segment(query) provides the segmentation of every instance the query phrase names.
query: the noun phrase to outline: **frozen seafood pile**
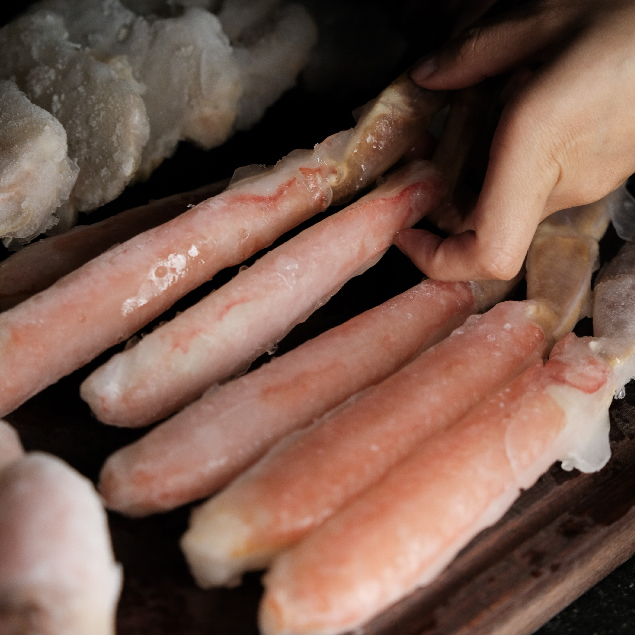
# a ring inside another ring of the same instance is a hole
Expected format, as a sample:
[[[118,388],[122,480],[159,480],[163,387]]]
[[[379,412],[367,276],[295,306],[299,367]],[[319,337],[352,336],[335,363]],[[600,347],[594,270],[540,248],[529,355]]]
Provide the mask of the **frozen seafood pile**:
[[[180,139],[208,148],[219,146],[237,130],[250,128],[276,99],[295,82],[317,40],[317,29],[309,13],[300,5],[267,0],[251,4],[248,12],[240,1],[224,2],[219,10],[213,0],[125,0],[43,0],[32,5],[28,12],[0,29],[0,177],[0,235],[7,246],[15,247],[46,231],[63,231],[74,225],[78,212],[90,211],[116,198],[130,182],[147,178],[164,159],[172,155]]]

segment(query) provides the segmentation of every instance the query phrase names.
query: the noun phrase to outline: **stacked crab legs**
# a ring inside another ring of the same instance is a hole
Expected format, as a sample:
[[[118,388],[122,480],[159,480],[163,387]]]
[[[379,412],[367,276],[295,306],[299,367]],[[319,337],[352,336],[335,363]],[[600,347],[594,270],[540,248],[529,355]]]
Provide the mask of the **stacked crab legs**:
[[[274,564],[287,549],[291,553],[331,524],[366,491],[370,494],[408,454],[442,436],[492,394],[502,389],[513,376],[521,376],[527,369],[542,366],[542,357],[557,338],[574,326],[586,306],[592,273],[597,261],[597,240],[603,235],[608,219],[608,200],[597,204],[561,213],[545,222],[532,246],[531,273],[528,277],[528,302],[504,302],[482,315],[469,318],[465,325],[387,379],[345,404],[305,431],[284,441],[214,498],[196,510],[181,544],[195,576],[202,586],[234,583],[243,571]],[[380,602],[376,596],[367,605],[362,598],[357,607],[352,601],[355,591],[348,596],[351,604],[339,607],[340,615],[356,614],[355,620],[327,628],[324,632],[336,632],[358,625],[409,590],[401,586],[398,596],[386,594]],[[562,285],[539,281],[558,275],[548,254],[562,254],[566,249],[572,256],[558,266],[568,274]],[[380,560],[379,552],[365,552],[363,556],[373,562]],[[275,596],[275,573],[265,578],[273,581],[269,597]],[[270,620],[267,608],[263,608],[265,631]],[[375,577],[367,579],[370,586],[382,586]],[[315,597],[316,607],[321,601],[319,593]],[[294,627],[279,632],[296,632]]]
[[[211,389],[172,418],[158,426],[138,442],[114,454],[102,469],[100,488],[110,507],[128,514],[139,515],[167,509],[213,493],[262,455],[275,441],[295,429],[303,427],[359,391],[391,374],[423,349],[444,338],[471,313],[485,310],[503,298],[516,281],[451,284],[427,280],[379,307],[370,310],[304,344],[255,371]],[[330,217],[267,254],[259,262],[210,297],[210,301],[224,306],[227,291],[237,286],[251,310],[249,328],[233,320],[221,329],[235,329],[230,342],[255,336],[266,342],[272,334],[262,337],[263,322],[285,325],[297,310],[317,304],[324,290],[341,283],[340,273],[324,270],[323,261],[339,264],[346,274],[366,264],[368,251],[357,247],[360,240],[383,250],[396,232],[391,220],[401,203],[385,196],[380,218],[363,203]],[[486,103],[482,95],[466,94],[454,102],[446,130],[435,156],[452,156],[453,164],[443,171],[458,173],[470,134]],[[279,283],[276,262],[294,252],[298,282],[292,286]],[[209,318],[204,326],[207,343],[218,337],[218,324]],[[125,422],[136,426],[137,417],[129,417]],[[230,355],[235,359],[240,345],[235,345]],[[347,246],[354,245],[352,257],[347,254]],[[388,220],[388,235],[381,227]]]
[[[266,591],[260,609],[261,631],[266,635],[310,633],[325,635],[354,628],[417,587],[429,583],[480,530],[498,521],[522,491],[530,486],[557,460],[568,470],[576,468],[586,472],[598,470],[609,460],[609,407],[613,397],[635,374],[633,326],[635,319],[635,245],[628,243],[601,275],[595,289],[594,337],[579,338],[569,332],[555,345],[547,363],[537,362],[445,432],[427,441],[391,470],[385,478],[323,524],[305,540],[279,556],[265,578]]]
[[[272,168],[239,178],[225,192],[205,201],[171,221],[143,233],[107,251],[34,296],[0,315],[0,386],[0,415],[10,412],[35,393],[76,369],[113,345],[129,337],[180,298],[209,279],[222,268],[238,264],[298,224],[335,203],[345,201],[360,189],[369,185],[411,147],[412,142],[425,128],[446,97],[419,88],[405,75],[389,86],[366,111],[353,129],[333,135],[311,151],[295,151]]]

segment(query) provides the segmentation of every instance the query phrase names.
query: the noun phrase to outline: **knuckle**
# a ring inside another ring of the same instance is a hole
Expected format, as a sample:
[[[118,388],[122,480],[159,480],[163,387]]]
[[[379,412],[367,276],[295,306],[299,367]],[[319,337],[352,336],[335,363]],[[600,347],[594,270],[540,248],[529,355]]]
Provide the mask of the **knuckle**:
[[[457,64],[469,65],[473,62],[482,46],[484,38],[484,28],[480,25],[474,25],[465,31],[457,42],[454,55]]]
[[[490,247],[478,256],[476,266],[481,278],[485,279],[506,280],[512,279],[521,269],[524,259],[524,254],[518,254],[513,250],[502,248],[494,248]]]

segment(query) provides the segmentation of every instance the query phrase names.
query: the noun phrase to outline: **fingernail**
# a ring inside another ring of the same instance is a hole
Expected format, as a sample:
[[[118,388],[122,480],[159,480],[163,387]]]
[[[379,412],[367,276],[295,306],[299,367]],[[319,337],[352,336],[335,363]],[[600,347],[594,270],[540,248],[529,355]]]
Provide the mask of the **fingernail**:
[[[438,57],[435,55],[430,55],[417,62],[410,73],[411,77],[415,83],[422,83],[436,72],[438,68]]]

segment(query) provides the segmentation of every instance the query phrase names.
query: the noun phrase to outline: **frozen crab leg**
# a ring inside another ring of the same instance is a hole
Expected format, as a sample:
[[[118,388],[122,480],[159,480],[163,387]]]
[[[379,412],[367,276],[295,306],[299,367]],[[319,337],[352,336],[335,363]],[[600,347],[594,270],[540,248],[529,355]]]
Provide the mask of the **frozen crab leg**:
[[[467,284],[426,280],[408,291],[333,328],[249,373],[215,388],[134,443],[119,450],[109,457],[102,469],[99,488],[109,508],[134,516],[167,510],[214,493],[263,455],[281,437],[308,424],[356,393],[390,375],[420,351],[443,339],[471,314],[484,310],[502,298],[511,285],[506,283]]]
[[[398,231],[413,224],[438,204],[447,190],[445,164],[414,161],[392,175],[381,185],[351,205],[305,230],[268,253],[221,288],[141,340],[137,345],[115,356],[91,374],[82,385],[81,394],[100,421],[120,426],[141,426],[163,418],[196,399],[210,386],[243,370],[255,359],[276,344],[298,323],[304,320],[348,281],[374,264],[391,245]],[[453,124],[438,151],[443,155],[445,146],[462,147],[457,132],[468,127],[470,112],[460,100],[454,111]],[[449,171],[462,162],[457,156],[446,163]]]
[[[250,267],[241,271],[228,283],[139,341],[135,346],[116,355],[90,375],[81,386],[81,395],[98,419],[110,424],[128,426],[144,425],[163,418],[197,398],[210,386],[244,369],[255,359],[276,344],[297,324],[303,321],[354,276],[364,271],[381,257],[399,230],[415,222],[438,202],[445,185],[436,169],[427,163],[417,161],[388,178],[386,182],[353,204],[307,229],[266,254]]]
[[[522,491],[532,485],[556,460],[568,469],[599,470],[609,458],[608,433],[608,409],[615,388],[609,366],[589,351],[588,343],[569,333],[555,346],[547,365],[537,362],[498,393],[483,402],[456,425],[422,445],[386,474],[385,478],[323,524],[300,543],[278,557],[264,579],[266,591],[260,609],[259,618],[262,635],[329,635],[355,629],[415,588],[429,583],[480,530],[498,521]]]
[[[480,530],[498,521],[523,489],[527,489],[557,460],[565,470],[597,471],[610,457],[608,408],[616,391],[635,374],[635,301],[635,245],[629,243],[599,276],[594,293],[594,338],[578,338],[570,332],[557,343],[544,367],[539,361],[495,395],[478,406],[453,427],[422,445],[389,472],[384,479],[327,521],[304,541],[278,557],[265,579],[266,591],[260,611],[261,630],[266,635],[287,633],[325,635],[356,628],[417,587],[429,583]],[[593,234],[596,219],[592,210],[582,208],[580,224]],[[615,202],[610,198],[602,204],[605,209]]]
[[[65,275],[73,271],[113,246],[125,241],[142,232],[166,222],[184,212],[187,208],[221,192],[229,183],[225,180],[190,191],[151,202],[146,205],[124,211],[97,223],[77,226],[67,232],[29,244],[0,263],[0,311],[10,308],[48,287]]]
[[[115,612],[122,581],[121,569],[114,561],[105,512],[92,483],[53,455],[33,452],[17,459],[0,472],[0,613],[0,632],[5,633],[40,633],[44,635],[115,635]]]
[[[182,538],[182,547],[197,581],[203,586],[232,583],[243,571],[266,566],[274,555],[302,538],[334,512],[382,477],[389,467],[405,456],[417,443],[449,426],[482,400],[545,353],[553,341],[553,328],[566,323],[575,324],[582,304],[576,300],[579,286],[589,285],[596,258],[581,258],[575,265],[577,277],[569,276],[563,279],[566,286],[575,280],[575,292],[565,286],[558,291],[555,283],[545,291],[542,299],[499,304],[484,315],[469,317],[464,326],[393,375],[288,442],[283,442],[216,496],[193,512],[189,531]],[[590,234],[598,235],[607,217],[606,205],[598,205],[571,214],[564,237],[558,231],[550,232],[552,249],[559,252],[564,241],[577,231],[584,246]],[[533,284],[532,293],[539,296],[541,287]],[[561,261],[560,266],[570,269],[574,264]]]
[[[235,583],[244,571],[265,567],[276,554],[309,533],[339,508],[382,477],[383,473],[426,437],[449,425],[473,407],[484,395],[498,388],[532,361],[541,359],[546,347],[546,338],[535,318],[536,306],[512,302],[499,304],[484,315],[468,318],[465,325],[382,382],[357,396],[309,428],[283,440],[258,462],[219,493],[194,511],[181,545],[196,580],[203,587]]]
[[[87,362],[114,344],[127,338],[191,290],[210,278],[222,268],[239,263],[305,219],[323,210],[333,201],[345,198],[370,183],[401,156],[443,102],[444,97],[419,88],[405,75],[393,83],[382,93],[353,129],[334,135],[311,151],[296,151],[273,168],[240,180],[222,194],[203,202],[173,220],[123,243],[87,263],[52,286],[0,316],[0,356],[4,360],[0,370],[0,416],[14,409],[31,396]]]

